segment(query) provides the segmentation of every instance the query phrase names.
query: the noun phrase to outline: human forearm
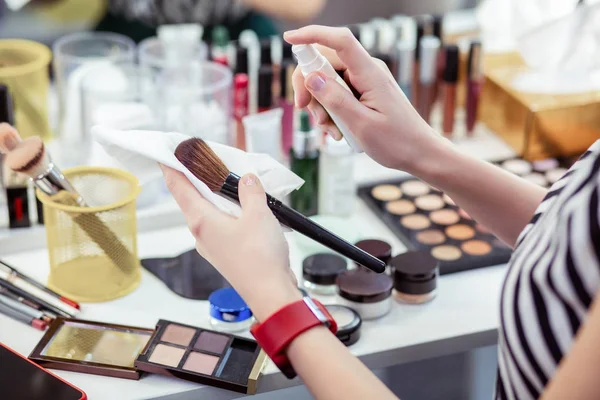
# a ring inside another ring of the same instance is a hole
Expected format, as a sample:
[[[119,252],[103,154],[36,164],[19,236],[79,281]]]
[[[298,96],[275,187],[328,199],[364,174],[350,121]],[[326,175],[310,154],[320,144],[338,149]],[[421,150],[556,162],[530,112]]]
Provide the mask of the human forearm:
[[[315,16],[322,8],[324,4],[324,0],[287,1],[277,0],[242,0],[244,4],[253,9],[273,17],[295,22],[306,22]]]
[[[411,173],[444,192],[477,221],[485,226],[506,243],[514,245],[520,233],[529,221],[546,194],[545,189],[513,175],[489,163],[461,153],[449,142],[444,139],[434,139],[431,144],[426,156],[416,163]]]
[[[296,371],[315,398],[321,400],[358,399],[356,400],[371,399],[385,400],[390,399],[397,399],[392,392],[333,335],[324,326],[310,330],[296,338],[288,348],[287,355]]]

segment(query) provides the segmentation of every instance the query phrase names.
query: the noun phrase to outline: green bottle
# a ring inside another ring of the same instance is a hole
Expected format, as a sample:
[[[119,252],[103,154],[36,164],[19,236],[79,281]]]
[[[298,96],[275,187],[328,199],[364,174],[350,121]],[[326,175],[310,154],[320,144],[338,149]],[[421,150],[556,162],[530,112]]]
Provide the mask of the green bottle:
[[[291,193],[291,206],[297,211],[307,216],[317,215],[318,211],[318,190],[319,186],[318,182],[319,172],[319,136],[316,130],[311,129],[309,116],[307,110],[301,110],[299,117],[299,130],[295,131],[293,137],[293,144],[290,153],[290,169],[306,182],[297,190]]]

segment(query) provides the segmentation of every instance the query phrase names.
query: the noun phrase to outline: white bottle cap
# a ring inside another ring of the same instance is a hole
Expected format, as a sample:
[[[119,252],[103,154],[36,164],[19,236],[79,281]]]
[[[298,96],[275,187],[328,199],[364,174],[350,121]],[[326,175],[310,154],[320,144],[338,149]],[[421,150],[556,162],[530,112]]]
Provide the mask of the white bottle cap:
[[[319,52],[314,45],[310,44],[305,45],[293,45],[292,50],[298,61],[298,65],[300,66],[302,71],[304,75],[308,75],[310,73],[318,70],[322,68],[324,62],[326,62],[325,58]]]
[[[436,80],[437,70],[437,57],[441,42],[437,37],[428,35],[423,37],[420,42],[420,72],[419,70],[420,81],[424,83],[431,83]]]

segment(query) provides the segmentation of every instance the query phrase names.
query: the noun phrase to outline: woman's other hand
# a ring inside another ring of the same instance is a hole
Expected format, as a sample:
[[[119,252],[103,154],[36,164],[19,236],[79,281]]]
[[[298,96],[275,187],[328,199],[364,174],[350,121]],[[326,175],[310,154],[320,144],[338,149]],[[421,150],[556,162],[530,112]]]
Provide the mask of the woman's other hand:
[[[224,276],[248,304],[260,322],[285,305],[301,298],[295,277],[289,267],[289,258],[288,247],[279,224],[267,205],[265,192],[258,178],[254,175],[246,175],[240,180],[239,191],[242,214],[238,219],[222,212],[204,198],[184,175],[177,171],[167,167],[161,166],[168,187],[183,212],[191,232],[196,240],[196,249],[205,258]]]
[[[433,131],[412,106],[399,87],[383,62],[370,56],[347,28],[338,28],[313,25],[284,33],[284,39],[292,44],[317,44],[323,55],[327,57],[335,69],[344,71],[345,80],[355,88],[360,95],[360,99],[356,98],[332,78],[317,72],[313,72],[304,78],[298,67],[295,71],[293,85],[294,85],[296,106],[300,108],[307,107],[311,110],[319,126],[337,139],[341,139],[341,134],[330,118],[321,104],[337,115],[354,134],[367,154],[384,166],[415,172],[427,153],[428,148],[443,141]]]

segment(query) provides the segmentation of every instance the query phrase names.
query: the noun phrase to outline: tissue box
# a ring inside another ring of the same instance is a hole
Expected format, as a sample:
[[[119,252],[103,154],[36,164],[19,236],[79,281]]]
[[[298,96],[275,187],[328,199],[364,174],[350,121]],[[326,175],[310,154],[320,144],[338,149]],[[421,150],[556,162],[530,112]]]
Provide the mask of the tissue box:
[[[523,158],[531,160],[562,156],[571,156],[581,154],[595,141],[600,138],[600,92],[594,92],[564,95],[531,94],[514,91],[511,86],[511,82],[517,74],[527,68],[518,53],[487,54],[484,59],[485,81],[479,111],[479,119],[500,136]]]

